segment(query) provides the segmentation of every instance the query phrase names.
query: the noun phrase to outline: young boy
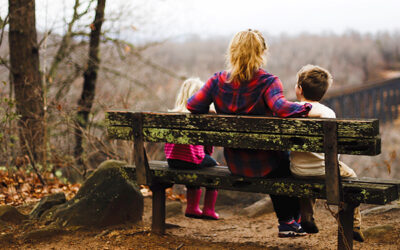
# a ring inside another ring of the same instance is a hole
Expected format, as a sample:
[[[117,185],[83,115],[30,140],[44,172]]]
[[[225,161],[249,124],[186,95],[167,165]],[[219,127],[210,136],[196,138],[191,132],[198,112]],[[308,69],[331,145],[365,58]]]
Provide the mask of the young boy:
[[[331,75],[326,69],[313,65],[305,65],[297,74],[297,82],[295,87],[296,97],[301,104],[306,103],[312,104],[312,108],[309,113],[309,117],[320,118],[335,118],[336,116],[333,110],[318,102],[322,99],[333,80]],[[325,178],[325,162],[323,153],[303,152],[290,152],[290,160],[291,164],[290,168],[293,175],[298,178]],[[301,224],[304,230],[308,233],[317,233],[318,229],[313,218],[315,199],[300,199],[300,204],[302,220]],[[354,214],[354,221],[353,238],[358,241],[362,242],[364,241],[364,237],[360,229],[361,223],[361,216],[359,207],[356,207]],[[352,169],[342,162],[339,161],[340,176],[345,177],[356,177],[355,173]]]

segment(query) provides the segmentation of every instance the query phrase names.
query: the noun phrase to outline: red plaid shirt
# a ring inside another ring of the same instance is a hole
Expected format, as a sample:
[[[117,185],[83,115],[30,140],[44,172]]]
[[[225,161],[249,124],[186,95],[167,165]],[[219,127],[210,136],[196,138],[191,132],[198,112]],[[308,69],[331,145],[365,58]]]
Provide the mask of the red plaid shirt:
[[[224,114],[249,115],[258,115],[288,117],[305,117],[311,108],[311,104],[300,105],[286,100],[283,95],[283,91],[282,84],[279,78],[260,69],[251,81],[242,83],[233,82],[228,84],[227,80],[229,73],[225,71],[217,73],[205,83],[205,85],[193,96],[188,100],[187,107],[192,113],[208,113],[210,104],[214,103],[217,113]],[[250,177],[260,177],[268,175],[272,170],[279,167],[284,161],[286,165],[288,161],[288,152],[258,150],[242,149],[224,148],[224,154],[230,171],[234,174]]]

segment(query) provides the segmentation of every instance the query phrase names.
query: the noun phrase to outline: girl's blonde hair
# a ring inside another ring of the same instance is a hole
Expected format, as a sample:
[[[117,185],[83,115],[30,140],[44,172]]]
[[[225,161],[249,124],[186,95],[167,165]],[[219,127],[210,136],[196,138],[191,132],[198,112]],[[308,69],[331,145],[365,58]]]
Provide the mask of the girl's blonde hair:
[[[265,53],[268,49],[265,40],[260,32],[256,30],[249,30],[238,32],[232,39],[228,48],[227,54],[227,58],[228,70],[230,73],[230,77],[228,80],[231,82],[236,80],[240,82],[250,81],[253,77],[254,73],[263,65],[266,63]]]
[[[185,80],[179,90],[176,98],[175,107],[171,110],[167,110],[170,112],[189,112],[186,107],[187,102],[189,98],[195,94],[204,84],[199,78],[188,78],[190,79]]]

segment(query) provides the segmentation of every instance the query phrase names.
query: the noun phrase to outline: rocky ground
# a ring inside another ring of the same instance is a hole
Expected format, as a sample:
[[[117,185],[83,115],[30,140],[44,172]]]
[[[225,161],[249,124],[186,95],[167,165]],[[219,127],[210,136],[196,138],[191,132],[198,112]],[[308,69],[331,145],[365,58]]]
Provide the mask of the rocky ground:
[[[258,208],[244,209],[247,205],[218,206],[217,210],[221,214],[221,219],[217,221],[190,219],[183,216],[184,204],[169,201],[167,205],[168,216],[167,221],[169,226],[166,235],[160,236],[150,232],[151,206],[151,198],[145,198],[144,203],[145,207],[143,221],[138,224],[130,224],[90,230],[77,227],[66,229],[55,228],[51,229],[37,223],[17,219],[13,222],[5,222],[0,220],[0,249],[136,249],[140,248],[149,249],[336,249],[337,227],[331,214],[325,207],[323,201],[317,202],[316,217],[320,230],[319,234],[296,238],[277,238],[277,224],[274,214],[264,210],[257,215],[253,210]],[[354,249],[399,249],[400,241],[400,204],[396,202],[389,206],[378,209],[372,206],[362,206],[363,216],[363,229],[368,239],[363,243],[354,242]],[[17,207],[19,211],[26,215],[32,208],[32,206]]]

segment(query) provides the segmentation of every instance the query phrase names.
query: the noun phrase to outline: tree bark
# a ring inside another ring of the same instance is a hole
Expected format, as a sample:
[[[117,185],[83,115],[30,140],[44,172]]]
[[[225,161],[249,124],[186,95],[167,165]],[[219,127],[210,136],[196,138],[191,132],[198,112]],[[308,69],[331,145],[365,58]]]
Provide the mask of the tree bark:
[[[78,110],[76,120],[77,126],[75,130],[75,136],[76,142],[74,151],[74,155],[76,159],[79,164],[83,164],[82,154],[83,152],[83,132],[87,127],[89,114],[94,101],[97,76],[98,71],[99,67],[100,59],[98,55],[99,51],[100,38],[101,32],[101,27],[103,23],[104,19],[104,12],[106,0],[98,0],[97,4],[96,13],[94,21],[91,25],[90,41],[89,48],[89,56],[87,66],[87,68],[84,73],[84,81],[82,94],[80,99],[78,103]]]
[[[43,93],[40,70],[39,54],[39,50],[35,25],[35,0],[9,0],[9,38],[10,60],[10,73],[11,83],[14,87],[16,103],[16,110],[20,117],[19,123],[20,131],[20,142],[22,153],[29,156],[33,164],[36,162],[42,162],[44,152],[44,112]]]

